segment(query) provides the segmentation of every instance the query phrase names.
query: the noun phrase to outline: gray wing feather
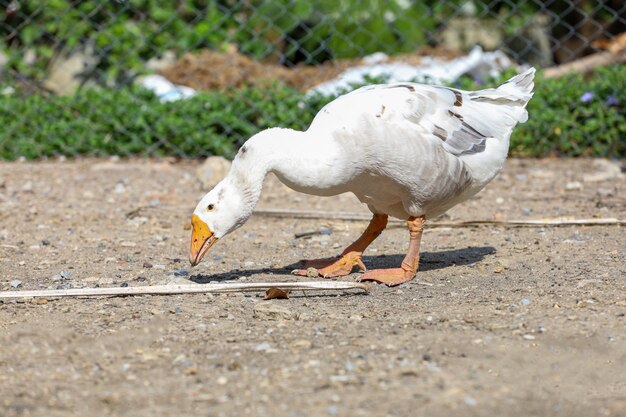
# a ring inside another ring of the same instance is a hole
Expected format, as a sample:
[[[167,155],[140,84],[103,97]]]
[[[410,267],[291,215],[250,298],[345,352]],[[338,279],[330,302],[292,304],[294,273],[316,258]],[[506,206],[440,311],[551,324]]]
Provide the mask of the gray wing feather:
[[[413,98],[406,101],[411,109],[404,114],[405,118],[420,125],[420,127],[442,141],[442,146],[449,152],[457,156],[484,152],[488,138],[507,139],[516,123],[526,121],[527,115],[525,107],[532,94],[534,69],[513,78],[498,88],[471,92],[467,92],[450,88],[411,84],[409,89],[407,84],[396,85],[392,87],[407,87],[407,93]]]

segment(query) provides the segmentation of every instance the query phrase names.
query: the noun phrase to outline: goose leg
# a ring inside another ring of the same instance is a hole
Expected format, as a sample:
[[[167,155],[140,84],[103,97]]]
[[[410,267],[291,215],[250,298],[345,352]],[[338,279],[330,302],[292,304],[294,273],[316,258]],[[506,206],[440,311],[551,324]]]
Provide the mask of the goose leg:
[[[417,271],[419,264],[419,255],[421,238],[425,221],[425,216],[418,217],[410,217],[407,222],[408,227],[410,234],[409,248],[400,268],[382,269],[371,270],[365,273],[356,280],[358,281],[373,281],[386,284],[388,286],[395,286],[409,281],[413,279]]]
[[[303,269],[297,269],[291,272],[297,275],[307,276],[307,268],[313,268],[317,269],[320,276],[327,278],[349,275],[355,266],[358,266],[363,272],[366,268],[361,259],[362,253],[380,234],[386,228],[388,217],[386,214],[374,214],[368,226],[361,236],[353,243],[344,250],[338,259],[328,259],[304,260]]]

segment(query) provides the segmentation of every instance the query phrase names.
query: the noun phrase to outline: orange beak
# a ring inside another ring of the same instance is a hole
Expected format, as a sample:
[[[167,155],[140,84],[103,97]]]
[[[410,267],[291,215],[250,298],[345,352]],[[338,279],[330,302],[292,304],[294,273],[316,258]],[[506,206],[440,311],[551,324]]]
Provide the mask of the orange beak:
[[[198,264],[204,255],[209,249],[219,238],[214,237],[214,233],[210,230],[207,224],[201,220],[195,213],[192,217],[192,233],[190,251],[190,262],[192,267]]]

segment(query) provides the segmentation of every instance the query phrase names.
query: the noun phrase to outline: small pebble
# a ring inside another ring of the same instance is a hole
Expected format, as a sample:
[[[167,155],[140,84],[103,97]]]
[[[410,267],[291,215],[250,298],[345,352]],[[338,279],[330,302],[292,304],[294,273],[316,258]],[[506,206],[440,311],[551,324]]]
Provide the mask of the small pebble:
[[[186,355],[180,354],[172,361],[172,364],[177,365],[179,365],[184,362],[189,360],[184,356]]]
[[[520,303],[523,305],[528,305],[530,304],[530,300],[529,300],[525,298],[523,299],[521,299]]]
[[[144,262],[143,264],[143,268],[151,268],[154,266],[149,262]]]
[[[124,184],[120,182],[119,182],[115,185],[114,190],[114,191],[116,194],[120,194],[125,192],[126,190],[126,188]]]
[[[269,350],[271,347],[269,343],[261,343],[257,345],[256,345],[254,349],[254,351],[259,352],[263,352]]]
[[[473,406],[477,405],[477,400],[472,397],[468,396],[467,395],[464,399],[464,403],[469,406]]]
[[[307,269],[307,277],[317,277],[319,276],[319,272],[316,268],[310,267],[308,268]]]
[[[253,313],[254,318],[258,319],[271,320],[291,320],[297,318],[297,314],[282,304],[270,301],[264,301],[256,304],[253,309]]]
[[[53,276],[52,279],[55,283],[56,282],[64,280],[70,280],[74,278],[74,275],[66,271],[62,271],[62,272]]]
[[[312,342],[309,340],[303,339],[299,339],[297,340],[296,340],[292,343],[291,344],[292,347],[302,349],[310,349],[312,345]]]
[[[582,190],[583,186],[581,182],[577,181],[572,181],[574,182],[570,182],[566,183],[565,188],[565,190],[569,191]]]
[[[597,193],[598,197],[603,198],[613,197],[614,195],[614,190],[605,188],[598,188],[596,192],[596,195]]]
[[[33,188],[33,186],[32,181],[27,181],[22,187],[22,191],[27,192],[32,192]]]
[[[189,276],[189,271],[185,269],[179,269],[167,273],[167,275],[179,276],[180,277]]]
[[[524,336],[523,334],[523,339],[528,340],[535,340],[535,336],[530,334],[525,334]]]
[[[14,288],[16,288],[22,285],[22,281],[17,279],[15,280],[10,281],[10,285]]]
[[[126,282],[124,282],[120,284],[120,287],[129,287],[129,284]]]

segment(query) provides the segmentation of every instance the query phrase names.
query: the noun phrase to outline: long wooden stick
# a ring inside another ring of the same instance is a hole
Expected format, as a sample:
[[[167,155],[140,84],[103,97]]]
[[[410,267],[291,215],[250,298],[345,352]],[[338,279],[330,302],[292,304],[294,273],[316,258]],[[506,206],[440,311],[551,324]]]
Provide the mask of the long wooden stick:
[[[558,217],[560,218],[537,219],[490,220],[477,220],[454,222],[437,221],[427,223],[426,228],[449,227],[467,227],[485,225],[508,226],[526,226],[530,227],[547,226],[590,225],[626,225],[626,220],[622,220],[614,218],[577,219],[566,217]],[[259,209],[254,211],[255,215],[270,217],[297,218],[306,219],[323,219],[338,220],[361,221],[369,221],[372,213],[329,211],[301,210],[289,209]],[[406,222],[402,220],[394,219],[389,219],[390,223],[396,223],[404,226]]]
[[[612,64],[626,62],[626,50],[615,53],[609,52],[601,52],[593,54],[569,63],[554,67],[544,69],[543,73],[546,78],[557,78],[572,72],[580,72],[584,73],[592,71],[595,67],[610,65]]]
[[[578,219],[567,217],[558,217],[560,218],[537,219],[490,220],[475,220],[455,222],[436,221],[427,223],[426,228],[461,227],[473,227],[483,225],[506,226],[540,227],[543,226],[594,225],[626,225],[626,220],[622,220],[615,218],[589,218]],[[372,215],[368,212],[355,212],[333,211],[286,209],[257,209],[252,213],[258,216],[284,218],[341,220],[352,221],[369,221]],[[389,220],[389,227],[405,226],[407,221],[391,218]],[[146,208],[153,208],[147,206],[133,211],[133,216],[140,210]],[[159,208],[156,210],[164,210],[164,208]]]
[[[345,290],[356,289],[368,292],[368,286],[362,283],[335,281],[310,281],[306,282],[287,282],[253,283],[211,284],[167,285],[132,287],[89,288],[75,289],[53,290],[9,291],[0,292],[0,299],[28,298],[33,297],[79,297],[102,296],[161,294],[214,293],[245,292],[263,290],[275,288],[294,290]]]
[[[291,218],[306,219],[320,219],[343,220],[359,221],[363,220],[368,221],[372,218],[372,214],[368,212],[353,212],[331,211],[309,210],[287,209],[255,209],[252,214],[267,217]],[[395,219],[389,219],[393,221]]]
[[[558,226],[581,225],[626,225],[626,220],[621,220],[614,218],[586,219],[560,218],[552,219],[528,219],[506,220],[482,220],[458,222],[437,222],[429,224],[432,227],[461,227],[487,225],[504,226],[537,227],[546,226]]]

